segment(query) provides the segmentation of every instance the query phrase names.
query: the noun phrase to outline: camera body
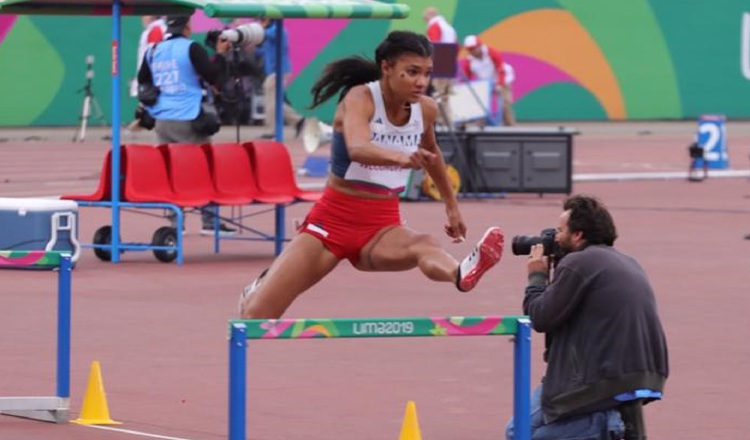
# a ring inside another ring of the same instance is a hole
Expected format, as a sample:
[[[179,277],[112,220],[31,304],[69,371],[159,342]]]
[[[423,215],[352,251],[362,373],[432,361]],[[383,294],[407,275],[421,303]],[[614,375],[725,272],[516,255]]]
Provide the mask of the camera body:
[[[559,249],[557,243],[555,242],[556,228],[547,228],[542,230],[538,236],[528,236],[524,235],[514,236],[512,240],[512,251],[514,255],[530,255],[532,245],[542,244],[544,248],[544,255],[549,256],[556,255]]]

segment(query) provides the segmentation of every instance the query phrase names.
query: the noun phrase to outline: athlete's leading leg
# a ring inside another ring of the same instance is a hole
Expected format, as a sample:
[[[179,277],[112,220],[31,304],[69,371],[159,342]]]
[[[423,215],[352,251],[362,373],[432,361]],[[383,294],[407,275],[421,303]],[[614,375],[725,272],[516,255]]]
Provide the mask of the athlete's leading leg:
[[[356,267],[361,270],[368,271],[400,271],[409,270],[417,267],[430,279],[436,281],[455,281],[459,264],[457,260],[442,248],[439,242],[429,234],[419,233],[403,226],[394,226],[381,231],[361,250],[360,259]]]
[[[504,237],[502,231],[496,227],[489,228],[482,237],[469,255],[464,258],[460,263],[442,248],[437,240],[428,234],[418,233],[402,226],[398,226],[382,230],[362,249],[357,269],[369,271],[394,271],[407,270],[417,267],[431,280],[454,282],[459,290],[464,291],[472,290],[486,272],[500,261],[504,246]]]

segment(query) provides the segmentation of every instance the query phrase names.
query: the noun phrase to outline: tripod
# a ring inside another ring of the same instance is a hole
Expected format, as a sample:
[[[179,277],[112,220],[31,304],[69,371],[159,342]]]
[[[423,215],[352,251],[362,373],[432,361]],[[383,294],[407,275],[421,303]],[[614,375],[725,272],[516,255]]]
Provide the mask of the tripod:
[[[86,75],[86,82],[83,88],[79,89],[76,93],[83,93],[84,95],[80,118],[80,125],[73,137],[73,142],[83,142],[85,139],[88,121],[91,116],[92,107],[94,111],[94,118],[99,121],[103,125],[108,125],[100,106],[93,92],[92,86],[92,82],[94,75],[93,67],[94,57],[90,54],[86,59],[87,66]]]
[[[239,53],[241,49],[239,46],[233,44],[231,50],[231,60],[229,65],[230,77],[232,78],[234,90],[234,95],[237,100],[236,103],[234,119],[236,134],[236,142],[240,144],[240,127],[242,123],[243,113],[244,109],[245,93],[243,81],[239,64],[240,62],[240,57]]]

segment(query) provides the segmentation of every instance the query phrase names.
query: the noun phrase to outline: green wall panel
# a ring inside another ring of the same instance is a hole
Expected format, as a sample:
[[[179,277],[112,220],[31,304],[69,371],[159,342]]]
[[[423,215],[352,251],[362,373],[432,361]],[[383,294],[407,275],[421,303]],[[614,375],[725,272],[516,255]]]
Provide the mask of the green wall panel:
[[[742,74],[742,14],[750,14],[750,4],[745,0],[724,0],[720,2],[664,0],[597,1],[583,0],[527,0],[523,2],[488,0],[416,0],[409,2],[412,16],[404,20],[354,20],[338,23],[336,31],[319,38],[321,20],[288,20],[296,38],[312,37],[311,52],[299,53],[292,60],[296,75],[286,94],[300,111],[330,121],[336,104],[332,101],[313,112],[306,109],[310,102],[310,88],[324,66],[335,59],[355,54],[372,57],[375,47],[391,29],[405,29],[424,33],[423,9],[435,5],[454,25],[461,41],[467,34],[479,34],[488,43],[505,52],[516,68],[516,104],[519,120],[676,119],[692,119],[704,113],[719,113],[731,118],[750,118],[750,73]],[[18,16],[15,20],[0,15],[0,92],[6,105],[0,106],[0,126],[49,125],[78,125],[83,96],[80,92],[86,81],[85,56],[95,56],[93,90],[108,121],[111,117],[111,17]],[[129,81],[135,74],[135,51],[142,28],[139,17],[126,17],[122,19],[121,86],[123,124],[129,121],[136,103],[128,95]],[[217,23],[197,14],[203,28],[215,28]],[[196,39],[202,42],[202,34],[196,31]]]

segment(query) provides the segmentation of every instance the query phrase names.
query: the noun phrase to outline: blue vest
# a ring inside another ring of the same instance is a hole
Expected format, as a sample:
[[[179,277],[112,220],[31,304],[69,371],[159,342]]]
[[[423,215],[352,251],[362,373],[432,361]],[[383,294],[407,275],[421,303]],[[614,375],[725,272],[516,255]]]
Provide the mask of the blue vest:
[[[160,89],[158,101],[154,106],[149,107],[149,111],[154,118],[160,120],[176,120],[187,121],[195,119],[199,114],[203,91],[199,77],[190,59],[189,48],[192,43],[190,39],[178,37],[158,43],[155,48],[150,48],[145,56],[151,70],[154,84]]]

